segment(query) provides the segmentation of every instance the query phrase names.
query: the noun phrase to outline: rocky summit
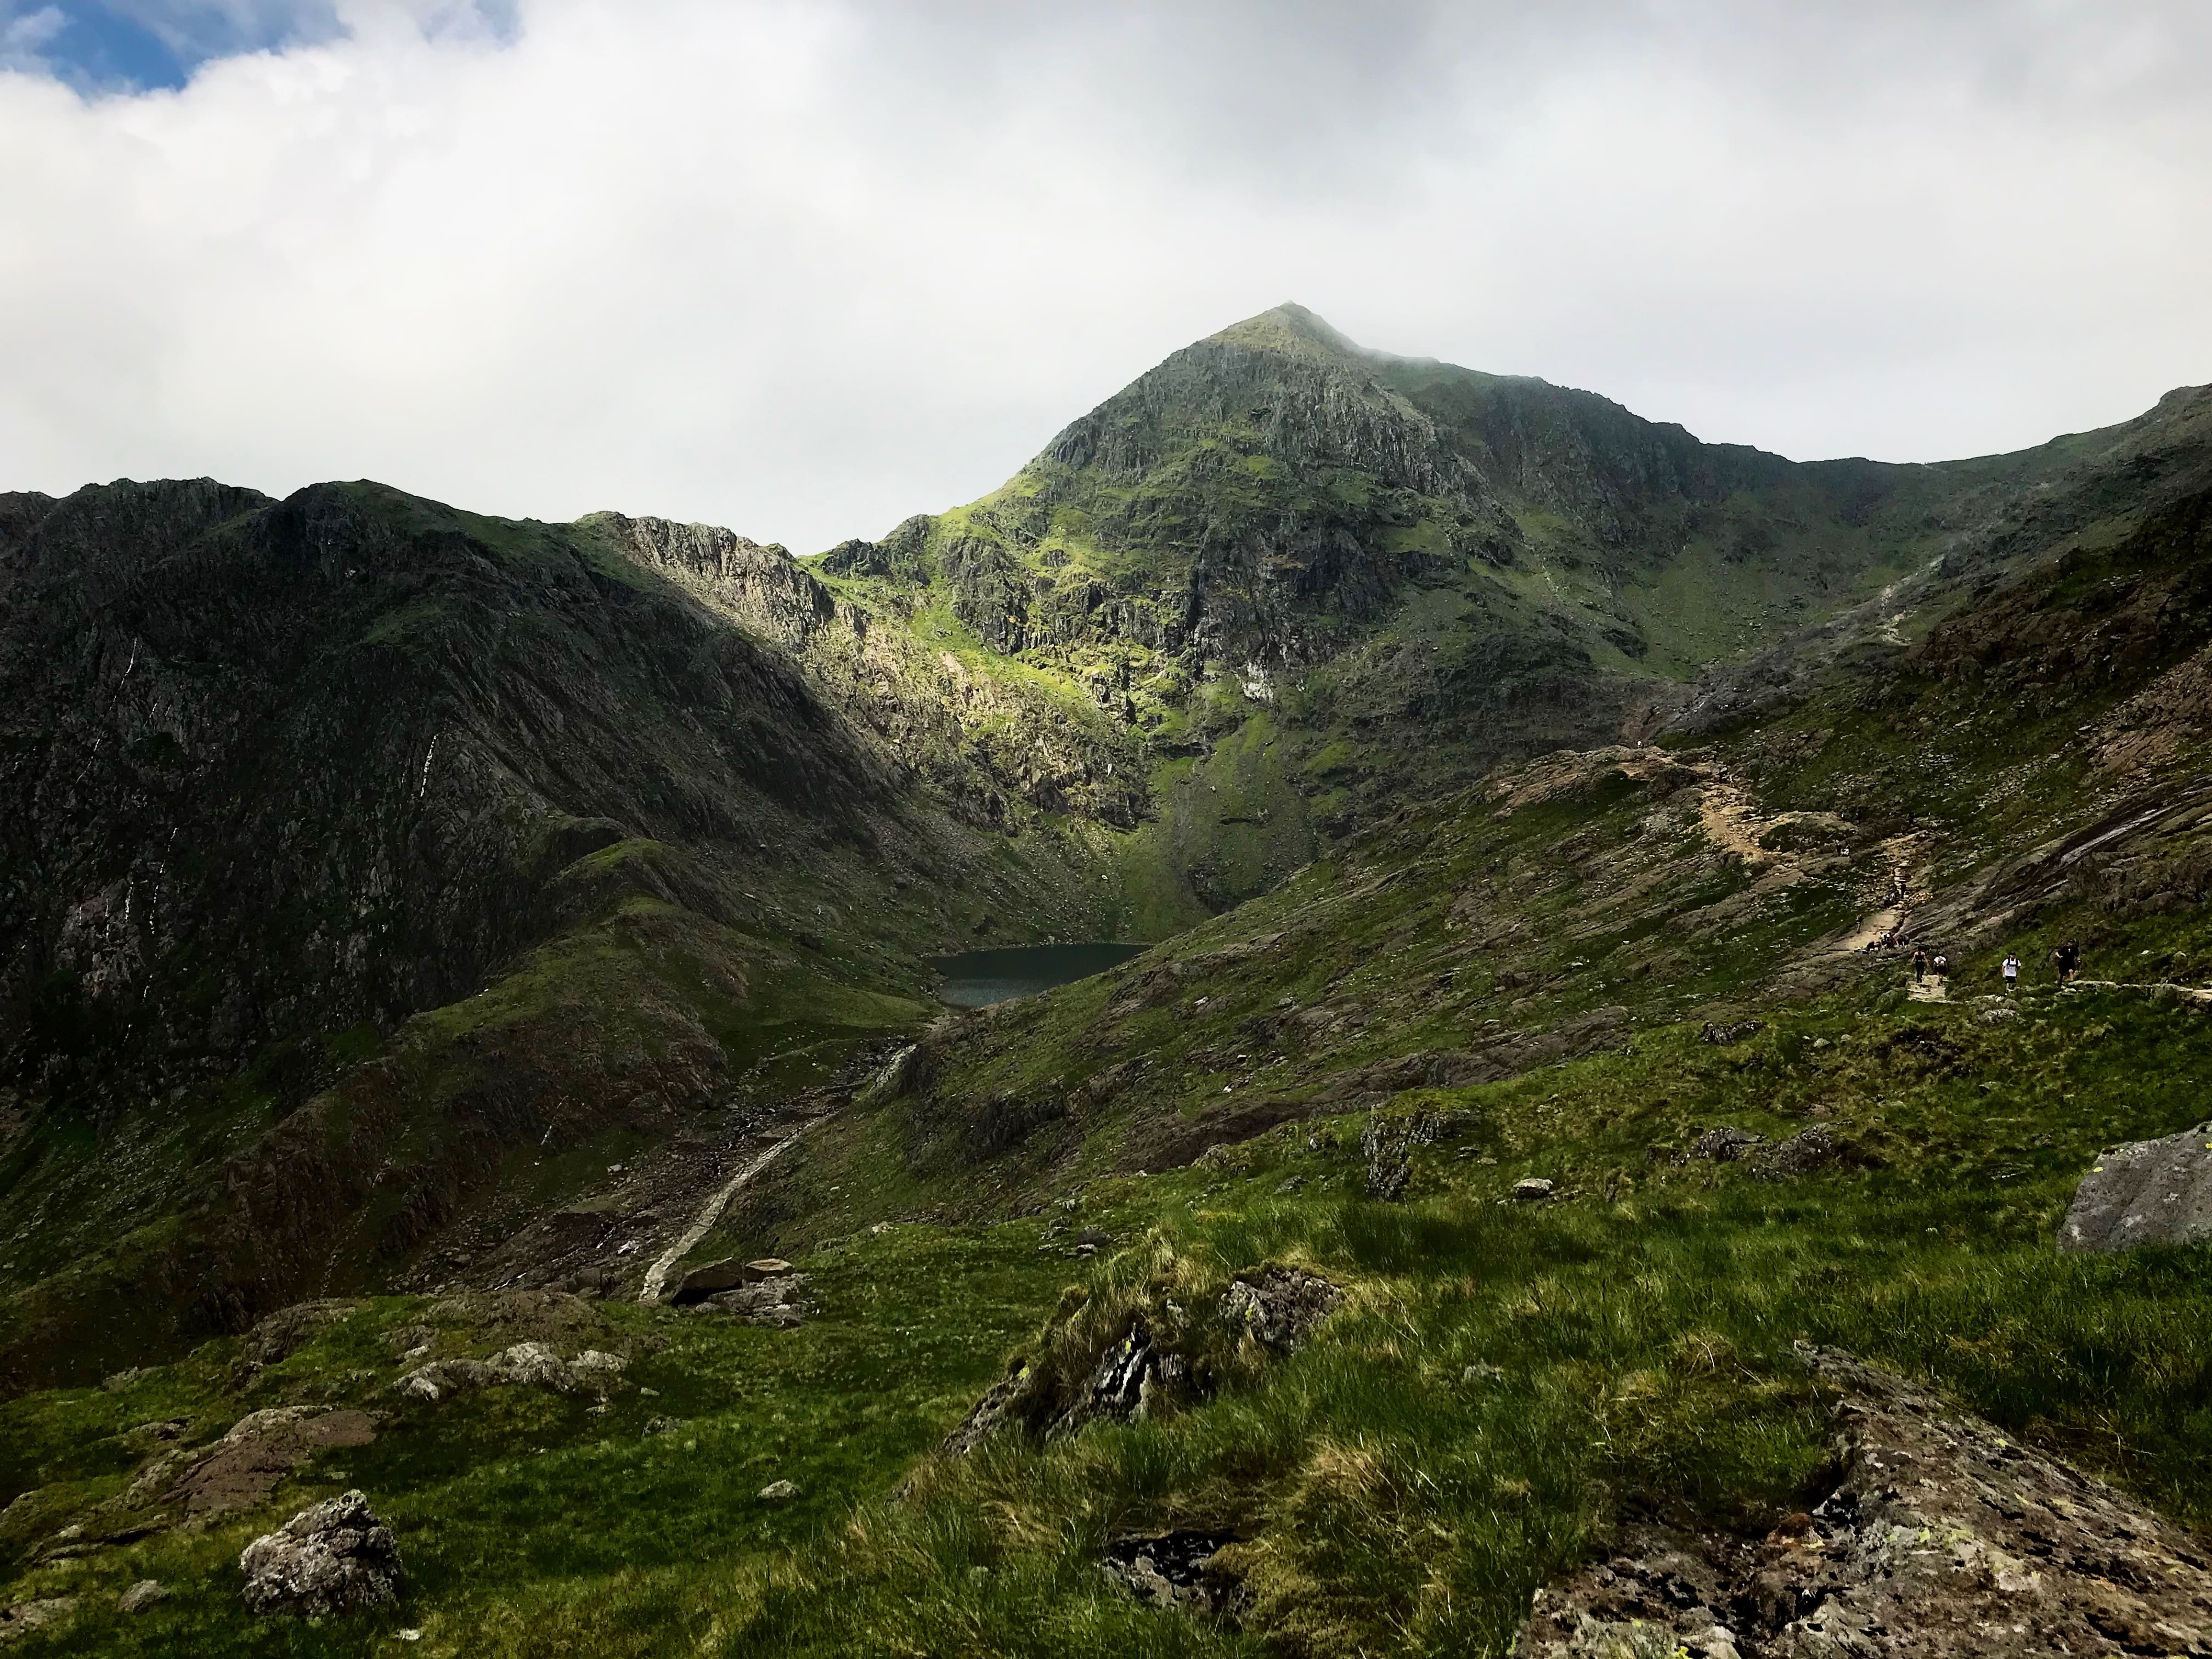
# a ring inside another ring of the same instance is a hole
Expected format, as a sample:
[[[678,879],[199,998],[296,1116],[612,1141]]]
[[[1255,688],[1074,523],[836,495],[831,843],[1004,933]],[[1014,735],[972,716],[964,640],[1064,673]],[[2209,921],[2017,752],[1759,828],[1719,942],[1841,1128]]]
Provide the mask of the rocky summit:
[[[27,1654],[1073,1655],[2212,1654],[2212,387],[2024,453],[1932,465],[1790,460],[1644,418],[1595,393],[1370,351],[1289,305],[1175,351],[975,501],[802,557],[727,529],[614,511],[560,525],[483,517],[361,482],[275,499],[202,479],[0,499],[0,1642]]]

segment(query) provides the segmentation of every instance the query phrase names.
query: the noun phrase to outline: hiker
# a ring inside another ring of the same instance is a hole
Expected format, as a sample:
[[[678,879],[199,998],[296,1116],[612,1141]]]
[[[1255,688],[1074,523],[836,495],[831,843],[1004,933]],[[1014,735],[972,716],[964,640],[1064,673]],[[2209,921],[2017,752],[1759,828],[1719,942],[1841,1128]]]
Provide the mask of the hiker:
[[[1916,949],[1911,960],[1915,984],[1923,981],[1928,967],[1928,957],[1924,949]]]
[[[2002,964],[2002,971],[2006,990],[2008,995],[2015,991],[2021,966],[2020,959],[2016,954],[2008,952]]]
[[[1932,970],[1940,981],[1948,978],[1948,964],[1947,956],[1939,953],[1933,957]]]
[[[2078,970],[2080,950],[2077,943],[2069,940],[2057,946],[2052,954],[2061,984],[2071,982]]]

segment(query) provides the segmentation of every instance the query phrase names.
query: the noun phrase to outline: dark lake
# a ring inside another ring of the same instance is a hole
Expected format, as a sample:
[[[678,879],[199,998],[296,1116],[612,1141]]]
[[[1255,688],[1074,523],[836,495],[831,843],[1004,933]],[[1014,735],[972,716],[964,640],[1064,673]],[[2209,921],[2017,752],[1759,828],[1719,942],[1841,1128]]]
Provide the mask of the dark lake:
[[[978,1007],[1042,991],[1104,971],[1141,953],[1146,945],[1112,942],[1084,942],[1071,944],[981,950],[933,958],[930,964],[944,977],[939,1000],[955,1007]]]

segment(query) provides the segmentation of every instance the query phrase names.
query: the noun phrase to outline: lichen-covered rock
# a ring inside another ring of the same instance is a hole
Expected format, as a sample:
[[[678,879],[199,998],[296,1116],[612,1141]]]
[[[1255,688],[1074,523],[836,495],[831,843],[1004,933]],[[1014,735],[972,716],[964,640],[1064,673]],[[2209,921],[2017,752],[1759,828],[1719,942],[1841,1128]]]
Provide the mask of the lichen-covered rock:
[[[2059,1234],[2060,1247],[2072,1250],[2108,1251],[2154,1244],[2177,1245],[2212,1237],[2212,1121],[2184,1133],[2159,1139],[2130,1144],[2106,1150],[2079,1185]]]
[[[1304,1345],[1316,1325],[1340,1305],[1342,1292],[1321,1276],[1292,1268],[1269,1267],[1253,1273],[1240,1275],[1222,1296],[1220,1310],[1224,1321],[1246,1331],[1265,1346],[1286,1353]]]
[[[1838,1352],[1801,1346],[1801,1355],[1842,1395],[1835,1411],[1841,1482],[1814,1510],[1788,1518],[1760,1541],[1632,1528],[1613,1556],[1541,1592],[1512,1650],[1516,1659],[1917,1659],[2069,1654],[2212,1655],[2212,1562],[2200,1541],[2112,1489],[2028,1448],[1892,1375]]]
[[[714,1311],[735,1315],[752,1323],[787,1329],[802,1323],[811,1309],[802,1295],[809,1277],[789,1270],[789,1263],[776,1262],[785,1272],[741,1284],[733,1288],[718,1291],[692,1304],[693,1311]],[[761,1264],[747,1264],[747,1273]]]
[[[344,1613],[397,1601],[403,1567],[392,1532],[374,1515],[363,1493],[355,1489],[295,1515],[283,1528],[252,1540],[240,1555],[240,1565],[246,1576],[244,1598],[252,1611],[313,1617]]]
[[[395,1386],[402,1397],[432,1403],[451,1393],[492,1385],[534,1387],[561,1393],[607,1387],[628,1365],[624,1356],[587,1348],[569,1361],[562,1361],[557,1351],[542,1341],[515,1343],[487,1360],[457,1358],[433,1362],[404,1376]]]
[[[1107,1348],[1069,1407],[1052,1426],[1054,1434],[1069,1433],[1094,1419],[1125,1420],[1143,1415],[1149,1394],[1179,1390],[1188,1376],[1182,1357],[1159,1351],[1149,1327],[1139,1322],[1133,1324],[1122,1339]]]
[[[1735,1126],[1722,1125],[1706,1130],[1691,1149],[1690,1158],[1712,1162],[1733,1162],[1743,1158],[1753,1149],[1765,1144],[1765,1136]]]
[[[1382,1203],[1401,1201],[1410,1182],[1412,1143],[1405,1125],[1375,1115],[1370,1118],[1362,1133],[1362,1151],[1367,1160],[1366,1190],[1369,1197]]]
[[[572,1378],[580,1382],[610,1380],[624,1371],[628,1362],[623,1356],[598,1350],[586,1349],[568,1364]]]
[[[1170,1533],[1121,1538],[1108,1546],[1102,1565],[1106,1573],[1148,1605],[1206,1616],[1233,1619],[1244,1609],[1247,1596],[1234,1577],[1218,1570],[1215,1559],[1224,1547],[1236,1540],[1229,1535],[1183,1528]]]
[[[1836,1161],[1843,1150],[1831,1132],[1817,1124],[1770,1146],[1753,1150],[1748,1159],[1758,1176],[1766,1179],[1781,1179],[1808,1173],[1827,1166]]]
[[[965,1456],[989,1438],[1006,1419],[1012,1407],[1031,1376],[1030,1368],[1024,1364],[994,1385],[976,1402],[962,1423],[943,1441],[939,1450],[945,1455]]]
[[[60,1596],[33,1599],[0,1608],[0,1644],[12,1641],[37,1631],[51,1628],[73,1615],[78,1604],[76,1596]]]
[[[136,1581],[119,1594],[117,1605],[119,1611],[127,1614],[135,1614],[142,1612],[167,1597],[169,1591],[159,1581],[149,1578]]]
[[[488,1361],[494,1382],[541,1388],[563,1393],[575,1387],[576,1380],[555,1349],[542,1342],[526,1341],[512,1346]]]

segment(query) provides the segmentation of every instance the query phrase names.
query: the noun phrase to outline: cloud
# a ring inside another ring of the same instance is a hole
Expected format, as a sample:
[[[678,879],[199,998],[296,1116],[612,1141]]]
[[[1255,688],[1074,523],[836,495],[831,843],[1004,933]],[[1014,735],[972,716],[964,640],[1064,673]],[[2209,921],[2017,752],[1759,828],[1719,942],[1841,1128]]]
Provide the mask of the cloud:
[[[1557,0],[1555,4],[1257,4],[779,3],[777,0],[523,0],[514,9],[339,0],[335,30],[198,65],[182,88],[88,97],[39,71],[40,44],[1,35],[0,150],[31,161],[0,173],[0,484],[63,490],[91,477],[206,472],[280,491],[319,477],[368,476],[489,511],[563,518],[601,506],[708,519],[807,550],[988,490],[1080,411],[1188,339],[1291,297],[1373,345],[1589,386],[1705,434],[1792,452],[1929,458],[2015,446],[2133,414],[2172,385],[2212,378],[2210,216],[2212,16],[2191,0],[1769,5],[1739,0]],[[221,8],[248,41],[305,13],[236,0]]]
[[[16,9],[0,12],[0,72],[37,73],[46,68],[46,51],[67,22],[58,6],[46,5],[34,9]]]

